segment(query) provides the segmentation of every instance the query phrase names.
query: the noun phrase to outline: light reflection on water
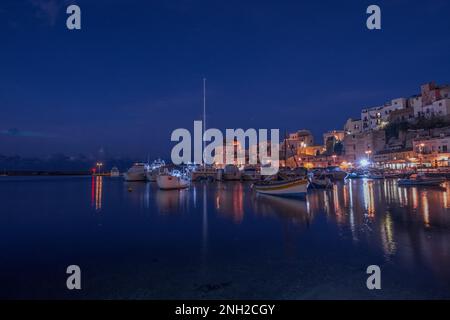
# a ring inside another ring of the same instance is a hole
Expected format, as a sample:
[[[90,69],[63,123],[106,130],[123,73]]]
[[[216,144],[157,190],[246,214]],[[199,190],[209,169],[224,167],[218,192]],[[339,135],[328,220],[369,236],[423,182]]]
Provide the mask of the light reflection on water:
[[[119,285],[117,296],[128,296],[131,282],[137,287],[144,276],[157,276],[160,280],[153,280],[153,291],[147,287],[141,295],[145,298],[169,297],[268,298],[334,297],[371,298],[362,285],[347,284],[360,272],[364,284],[365,268],[370,263],[381,264],[386,273],[385,278],[401,283],[399,287],[387,289],[379,297],[450,297],[450,218],[449,183],[443,188],[399,188],[394,180],[354,180],[337,184],[330,190],[316,190],[309,192],[305,200],[258,195],[253,192],[250,184],[237,182],[195,183],[189,189],[177,191],[161,191],[152,183],[124,182],[120,179],[102,177],[70,178],[3,179],[0,184],[4,216],[0,217],[4,235],[14,247],[1,244],[3,262],[7,253],[11,265],[0,266],[2,273],[7,274],[16,297],[24,294],[14,286],[14,280],[23,276],[17,263],[37,255],[28,241],[41,248],[39,259],[49,261],[45,271],[55,263],[63,264],[75,258],[86,265],[92,264],[92,274],[109,268],[110,260],[119,265],[110,273],[113,278],[120,271],[128,284]],[[233,286],[207,294],[195,289],[198,284],[223,278]],[[324,273],[335,275],[324,290],[328,295],[315,288],[323,283]],[[56,289],[36,296],[60,297],[66,295]],[[179,276],[177,285],[170,286],[165,279],[176,272]],[[92,297],[110,297],[110,292],[106,288],[92,293]],[[302,279],[302,292],[294,288],[297,279]],[[287,287],[282,295],[275,289],[278,285]],[[141,265],[142,272],[129,272]],[[259,283],[253,277],[266,279]],[[110,279],[104,275],[94,279]],[[280,273],[288,277],[280,280]],[[316,296],[307,296],[311,290]],[[36,262],[30,258],[29,266]],[[72,251],[64,251],[68,245]],[[0,289],[0,297],[6,293]],[[278,272],[272,271],[275,264]]]

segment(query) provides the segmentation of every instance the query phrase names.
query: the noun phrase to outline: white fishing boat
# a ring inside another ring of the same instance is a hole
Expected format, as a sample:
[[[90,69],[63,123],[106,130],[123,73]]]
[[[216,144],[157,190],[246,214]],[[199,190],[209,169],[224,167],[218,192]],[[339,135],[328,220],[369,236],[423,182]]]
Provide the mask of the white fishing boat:
[[[110,172],[110,176],[113,177],[118,177],[120,176],[120,172],[117,167],[112,167],[111,171]]]
[[[177,170],[174,170],[170,173],[166,171],[162,173],[157,176],[157,183],[159,188],[163,190],[183,189],[189,187],[189,179],[183,174]]]
[[[128,181],[147,181],[147,174],[149,171],[149,165],[144,163],[135,163],[124,175],[125,180]]]
[[[255,182],[253,185],[254,190],[258,193],[262,194],[266,194],[279,196],[296,197],[301,197],[306,195],[309,182],[306,176],[294,176],[290,177],[280,173],[275,176],[259,182]]]
[[[241,178],[241,173],[239,169],[236,165],[229,164],[227,165],[226,165],[223,172],[222,179],[226,181],[233,181],[240,180]]]
[[[161,159],[156,159],[158,160],[153,161],[149,167],[150,168],[147,174],[147,180],[151,182],[156,182],[157,178],[158,175],[163,172],[163,169],[165,165],[165,161]]]
[[[252,166],[248,166],[244,168],[241,174],[241,179],[245,181],[257,181],[261,179],[261,177],[260,173],[256,167]]]
[[[444,181],[445,183],[446,179],[442,177],[429,177],[422,173],[417,173],[419,174],[412,174],[409,178],[403,179],[399,179],[398,181],[398,185],[401,186],[440,186]]]

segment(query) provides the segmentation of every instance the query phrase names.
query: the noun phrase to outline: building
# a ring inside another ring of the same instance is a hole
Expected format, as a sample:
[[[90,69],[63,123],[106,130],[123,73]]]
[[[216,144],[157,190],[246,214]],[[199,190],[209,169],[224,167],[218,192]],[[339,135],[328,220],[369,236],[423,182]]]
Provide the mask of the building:
[[[402,169],[410,167],[414,167],[417,166],[417,155],[413,149],[414,148],[406,148],[408,149],[394,150],[385,150],[377,152],[373,157],[373,161],[378,165],[376,166],[392,169]]]
[[[421,137],[414,139],[413,143],[413,147],[418,156],[418,161],[421,165],[428,166],[438,167],[439,166],[448,166],[450,157],[450,133],[444,134],[443,132],[440,136],[434,137]]]
[[[341,144],[344,139],[345,135],[345,131],[343,130],[333,130],[327,132],[323,134],[323,139],[324,143],[325,153],[329,155],[336,154],[341,154],[342,152],[342,144]]]
[[[324,143],[325,146],[329,140],[339,141],[343,141],[343,140],[345,136],[345,131],[343,130],[332,130],[327,132],[326,131],[323,135],[323,139]]]
[[[292,150],[292,149],[296,150],[300,147],[304,147],[314,145],[314,138],[311,132],[308,130],[303,129],[293,133],[290,133],[288,137],[285,142],[288,146],[288,149]],[[283,148],[283,145],[279,147]]]
[[[347,134],[353,134],[362,132],[362,124],[363,124],[361,119],[355,119],[349,118],[346,122],[344,126],[344,130],[346,133]]]
[[[403,109],[407,107],[408,100],[405,98],[398,98],[390,101],[381,106],[374,107],[363,109],[361,112],[362,127],[362,131],[368,131],[381,128],[387,124],[390,115],[393,111]]]
[[[445,116],[450,115],[450,85],[444,85],[440,86],[433,82],[429,82],[421,86],[421,94],[410,98],[409,101],[410,106],[413,108],[415,117],[422,117]]]
[[[371,160],[372,156],[378,152],[384,150],[386,144],[385,137],[385,132],[382,130],[373,130],[375,131],[363,132],[356,134],[347,134],[344,139],[343,144],[344,155],[347,162],[357,162],[363,159]]]
[[[399,123],[407,121],[411,121],[414,117],[414,109],[410,107],[407,107],[407,108],[395,110],[391,112],[388,118],[388,123]]]

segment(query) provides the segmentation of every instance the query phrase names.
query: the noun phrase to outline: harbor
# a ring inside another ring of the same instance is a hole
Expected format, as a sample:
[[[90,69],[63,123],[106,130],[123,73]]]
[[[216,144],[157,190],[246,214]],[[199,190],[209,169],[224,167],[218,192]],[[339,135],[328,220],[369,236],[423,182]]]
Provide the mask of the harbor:
[[[399,188],[394,179],[374,180],[363,178],[336,182],[331,189],[311,189],[303,199],[259,195],[250,189],[252,182],[229,181],[193,182],[187,189],[166,191],[159,189],[156,182],[126,182],[122,179],[104,176],[80,177],[1,177],[2,205],[9,209],[0,216],[2,237],[1,253],[8,256],[8,264],[0,265],[1,282],[0,296],[12,298],[73,298],[73,293],[61,286],[60,271],[75,260],[83,267],[85,288],[77,294],[77,298],[114,299],[249,299],[425,299],[450,298],[450,260],[448,254],[450,239],[450,184],[445,182],[442,189],[422,187]],[[376,264],[383,268],[383,292],[370,291],[365,288],[365,265]],[[24,283],[20,279],[35,279]]]
[[[126,305],[135,312],[142,305],[144,314],[156,319],[261,319],[289,319],[310,311],[335,310],[299,300],[383,300],[413,300],[437,300],[450,300],[450,37],[450,1],[380,1],[376,3],[328,1],[160,1],[0,0],[0,36],[2,40],[0,84],[0,300],[11,300],[12,311],[18,311],[16,300],[34,300],[48,311],[47,300],[151,300]],[[125,318],[133,314],[125,309]]]

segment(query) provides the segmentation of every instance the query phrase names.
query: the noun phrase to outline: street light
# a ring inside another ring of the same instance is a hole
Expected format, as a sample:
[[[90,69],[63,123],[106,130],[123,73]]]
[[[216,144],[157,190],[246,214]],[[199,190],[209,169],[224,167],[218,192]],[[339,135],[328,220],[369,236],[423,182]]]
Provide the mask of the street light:
[[[96,165],[98,167],[99,175],[101,173],[101,169],[103,165],[103,163],[101,162],[97,162]]]

